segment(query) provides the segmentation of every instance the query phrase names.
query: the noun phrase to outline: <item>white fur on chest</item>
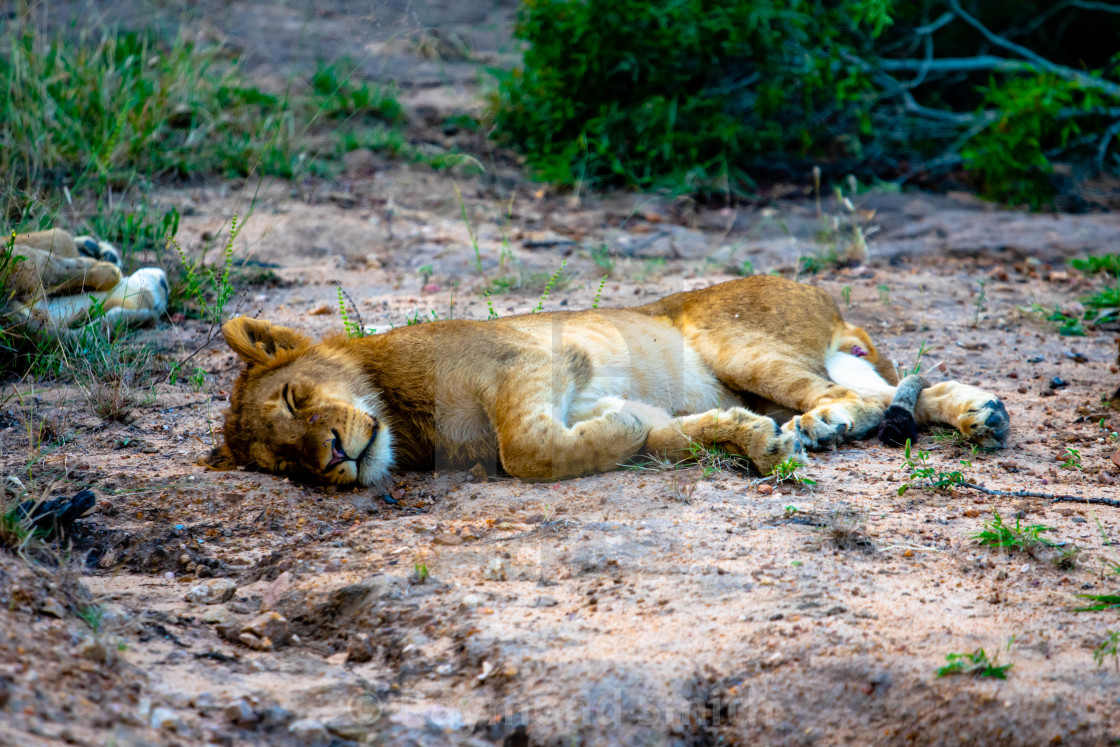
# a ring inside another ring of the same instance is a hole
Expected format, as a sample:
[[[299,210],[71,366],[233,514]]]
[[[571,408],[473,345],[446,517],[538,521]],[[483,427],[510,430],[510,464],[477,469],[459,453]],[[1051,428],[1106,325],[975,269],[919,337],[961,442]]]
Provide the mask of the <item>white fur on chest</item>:
[[[629,349],[623,354],[613,355],[594,368],[590,383],[573,394],[565,409],[565,421],[569,424],[600,414],[602,399],[635,401],[656,407],[676,415],[707,411],[720,405],[723,388],[695,351],[684,345],[682,340],[682,345],[650,350]]]

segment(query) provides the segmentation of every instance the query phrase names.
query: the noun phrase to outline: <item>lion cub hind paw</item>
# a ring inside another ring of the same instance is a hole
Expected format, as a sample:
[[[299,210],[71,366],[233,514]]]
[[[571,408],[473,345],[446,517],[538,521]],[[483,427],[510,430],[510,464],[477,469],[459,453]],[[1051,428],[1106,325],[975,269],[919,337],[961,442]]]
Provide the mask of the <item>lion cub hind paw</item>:
[[[994,397],[980,405],[968,409],[960,418],[959,427],[961,432],[971,441],[985,448],[1004,448],[1010,435],[1010,418],[1005,406],[998,398]]]
[[[74,239],[75,246],[81,254],[97,260],[115,265],[119,269],[122,265],[122,258],[119,250],[107,242],[100,241],[90,236],[79,236]]]
[[[886,411],[880,424],[878,434],[879,441],[887,446],[898,447],[904,446],[906,442],[916,443],[918,436],[918,425],[912,413],[905,408],[892,404]]]
[[[849,439],[853,426],[851,419],[841,410],[835,409],[827,412],[812,412],[793,417],[782,428],[788,432],[795,433],[801,445],[806,449],[812,451],[822,451],[838,445]]]

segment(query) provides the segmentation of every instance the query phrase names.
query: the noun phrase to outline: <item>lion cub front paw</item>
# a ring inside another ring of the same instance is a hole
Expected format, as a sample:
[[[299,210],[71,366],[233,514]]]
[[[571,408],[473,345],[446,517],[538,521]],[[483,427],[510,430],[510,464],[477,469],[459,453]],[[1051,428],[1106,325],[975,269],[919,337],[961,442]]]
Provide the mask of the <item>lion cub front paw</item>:
[[[810,460],[803,445],[802,440],[797,432],[780,428],[771,420],[773,431],[752,440],[751,448],[747,450],[747,457],[759,472],[764,475],[770,474],[775,466],[788,460],[792,460],[803,465],[808,465]]]
[[[1010,420],[1009,415],[1003,403],[993,395],[981,402],[971,405],[960,415],[958,425],[960,431],[971,441],[985,448],[1004,448],[1010,433]]]

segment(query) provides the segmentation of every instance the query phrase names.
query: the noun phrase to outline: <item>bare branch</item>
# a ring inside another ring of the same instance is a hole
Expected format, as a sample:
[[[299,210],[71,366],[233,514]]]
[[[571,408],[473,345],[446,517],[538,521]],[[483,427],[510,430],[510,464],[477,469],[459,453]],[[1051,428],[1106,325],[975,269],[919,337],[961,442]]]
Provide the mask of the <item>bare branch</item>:
[[[931,23],[915,28],[913,32],[917,35],[924,35],[929,36],[952,21],[957,15],[951,11],[946,11],[943,15]]]
[[[1053,63],[1027,48],[1006,39],[992,32],[975,18],[963,10],[957,0],[947,0],[950,6],[959,17],[978,31],[993,44],[1019,55],[1032,62],[1040,69],[1079,83],[1085,87],[1106,91],[1115,96],[1120,96],[1120,86],[1108,82],[1076,70]]]
[[[1108,148],[1111,143],[1120,133],[1120,120],[1117,120],[1106,130],[1100,139],[1095,161],[1098,168],[1103,168],[1105,158]]]

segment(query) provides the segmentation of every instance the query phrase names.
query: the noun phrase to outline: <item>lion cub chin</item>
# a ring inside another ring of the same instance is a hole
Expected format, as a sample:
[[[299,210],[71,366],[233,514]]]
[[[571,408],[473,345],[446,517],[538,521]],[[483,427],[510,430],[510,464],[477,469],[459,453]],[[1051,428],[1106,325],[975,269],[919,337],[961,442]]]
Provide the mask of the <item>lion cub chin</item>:
[[[890,433],[934,423],[949,425],[983,446],[1002,447],[1009,435],[1009,417],[998,397],[956,382],[899,386],[897,373],[863,330],[844,322],[834,301],[822,290],[774,276],[756,276],[679,294],[639,307],[523,315],[487,321],[445,321],[414,325],[359,339],[337,334],[318,343],[291,329],[243,316],[225,323],[222,335],[244,363],[225,414],[224,439],[202,463],[219,470],[245,466],[311,482],[384,487],[392,469],[484,469],[528,480],[556,480],[611,470],[646,454],[673,461],[695,458],[702,450],[718,448],[743,459],[763,474],[808,463],[806,451],[827,449],[877,432],[893,399]]]

